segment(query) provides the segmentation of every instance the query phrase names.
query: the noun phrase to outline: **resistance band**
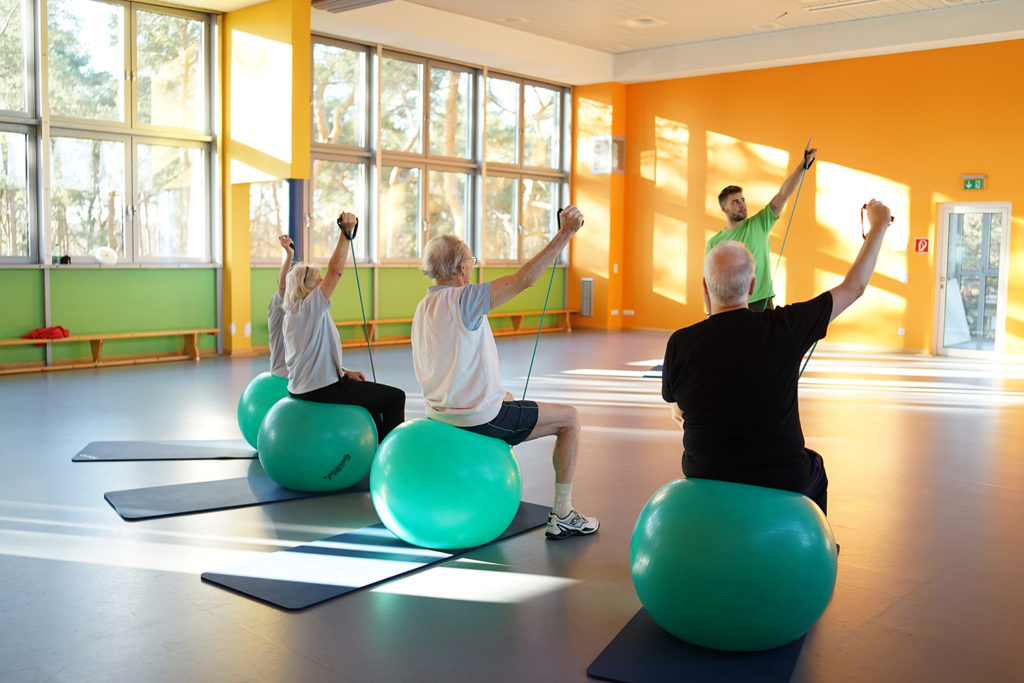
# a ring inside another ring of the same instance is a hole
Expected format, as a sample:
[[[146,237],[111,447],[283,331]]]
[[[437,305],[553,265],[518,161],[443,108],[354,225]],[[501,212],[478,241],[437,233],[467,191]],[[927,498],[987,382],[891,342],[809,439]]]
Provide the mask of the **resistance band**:
[[[534,361],[539,342],[543,321],[546,311],[556,269],[558,258],[557,254],[553,265],[539,323],[537,333],[526,380],[524,387],[523,400],[526,400],[526,395]],[[563,210],[559,208],[556,215],[556,224],[560,225],[560,216]]]
[[[362,297],[356,256],[353,243],[359,226],[358,217],[350,235],[345,230],[339,215],[337,223],[341,231],[349,240],[352,257],[352,261],[355,272],[355,277],[357,285],[357,292],[359,300],[363,323],[364,337],[366,342],[373,381],[376,382],[376,377],[366,319]]]
[[[552,285],[557,263],[557,254],[555,264],[553,264],[547,292],[542,310],[537,333],[526,380],[524,387],[523,400],[526,400],[526,394],[535,357],[539,342],[544,317]],[[558,212],[561,213],[561,208]]]
[[[814,137],[810,137],[805,150],[803,168],[791,211],[777,261],[771,277],[770,286],[770,291],[774,292],[773,284],[778,269],[780,265],[783,252],[798,202],[804,179],[806,172],[813,163],[814,159],[807,161],[807,153],[810,149]],[[799,381],[817,345],[817,339],[810,349],[800,370],[798,376]]]

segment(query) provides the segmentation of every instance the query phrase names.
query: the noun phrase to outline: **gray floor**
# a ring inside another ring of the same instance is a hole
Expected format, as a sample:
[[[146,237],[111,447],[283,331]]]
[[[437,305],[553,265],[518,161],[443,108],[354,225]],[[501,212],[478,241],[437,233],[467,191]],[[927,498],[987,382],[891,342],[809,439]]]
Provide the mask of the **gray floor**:
[[[266,357],[3,377],[0,382],[3,435],[0,489],[0,681],[582,681],[588,665],[639,608],[627,567],[629,537],[639,509],[661,484],[678,476],[680,437],[659,397],[658,382],[641,376],[663,354],[664,335],[578,333],[543,337],[529,388],[531,398],[574,403],[581,411],[584,447],[573,502],[603,520],[598,537],[550,544],[539,530],[474,552],[464,559],[297,613],[285,613],[200,581],[199,574],[263,553],[322,538],[377,521],[366,493],[134,523],[123,522],[102,498],[110,490],[242,476],[260,467],[248,461],[71,463],[72,456],[90,440],[236,439],[235,406],[242,387],[266,365]],[[817,352],[802,381],[801,407],[808,444],[825,455],[830,479],[830,521],[842,546],[836,595],[808,637],[793,681],[1024,681],[1024,456],[1024,367],[931,358]],[[549,504],[553,488],[549,460],[551,438],[517,447],[524,474],[524,499]],[[379,378],[409,391],[409,418],[421,414],[408,347],[387,347],[373,353]],[[498,340],[508,388],[520,394],[534,340],[514,338]],[[346,365],[368,371],[364,353],[346,351]]]

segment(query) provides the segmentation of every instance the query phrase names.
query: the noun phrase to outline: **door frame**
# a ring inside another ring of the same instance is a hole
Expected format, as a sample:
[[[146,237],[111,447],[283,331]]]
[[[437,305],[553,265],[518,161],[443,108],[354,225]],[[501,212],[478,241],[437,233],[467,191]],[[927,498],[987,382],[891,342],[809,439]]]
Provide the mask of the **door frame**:
[[[1009,271],[1009,246],[1012,222],[1012,202],[947,202],[938,204],[938,222],[936,228],[935,309],[934,324],[935,354],[956,357],[990,358],[1003,353],[1005,340],[1005,329]],[[949,221],[950,215],[958,213],[980,213],[1004,212],[1003,234],[1001,246],[994,348],[990,351],[977,349],[960,349],[943,347],[943,342],[945,327],[946,279]]]

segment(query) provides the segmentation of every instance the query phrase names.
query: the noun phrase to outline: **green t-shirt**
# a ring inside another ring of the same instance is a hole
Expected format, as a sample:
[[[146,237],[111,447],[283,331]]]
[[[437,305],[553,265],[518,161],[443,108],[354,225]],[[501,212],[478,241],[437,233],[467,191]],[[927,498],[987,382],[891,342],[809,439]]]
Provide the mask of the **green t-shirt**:
[[[748,301],[759,301],[774,296],[771,279],[770,262],[769,233],[777,219],[769,204],[756,214],[749,217],[733,230],[723,229],[707,241],[705,254],[722,241],[732,240],[742,242],[750,251],[755,261],[755,288]]]

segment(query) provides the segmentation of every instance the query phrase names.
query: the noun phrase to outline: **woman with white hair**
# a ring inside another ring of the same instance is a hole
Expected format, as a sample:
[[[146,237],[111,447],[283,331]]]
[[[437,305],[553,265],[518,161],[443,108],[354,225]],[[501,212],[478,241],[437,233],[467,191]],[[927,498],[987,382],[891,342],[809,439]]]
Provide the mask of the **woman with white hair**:
[[[572,507],[571,494],[580,434],[579,417],[574,406],[516,400],[501,384],[497,349],[486,314],[534,284],[583,224],[583,215],[572,205],[559,213],[559,229],[544,248],[514,273],[483,284],[470,283],[475,259],[466,243],[451,234],[432,238],[424,251],[422,272],[435,282],[415,311],[412,327],[412,348],[415,373],[424,395],[427,417],[513,444],[550,435],[556,436],[552,457],[555,474],[555,498],[546,529],[546,538],[556,540],[595,533],[599,527],[599,519],[583,515]]]
[[[405,393],[394,387],[367,381],[361,372],[345,369],[342,365],[342,352],[339,334],[329,311],[331,297],[343,273],[348,257],[348,243],[354,238],[357,219],[353,213],[342,212],[337,220],[342,230],[323,276],[318,266],[306,263],[296,263],[288,274],[283,304],[284,324],[285,359],[288,371],[288,391],[293,398],[318,402],[357,405],[365,407],[376,424],[379,440],[404,421]]]

